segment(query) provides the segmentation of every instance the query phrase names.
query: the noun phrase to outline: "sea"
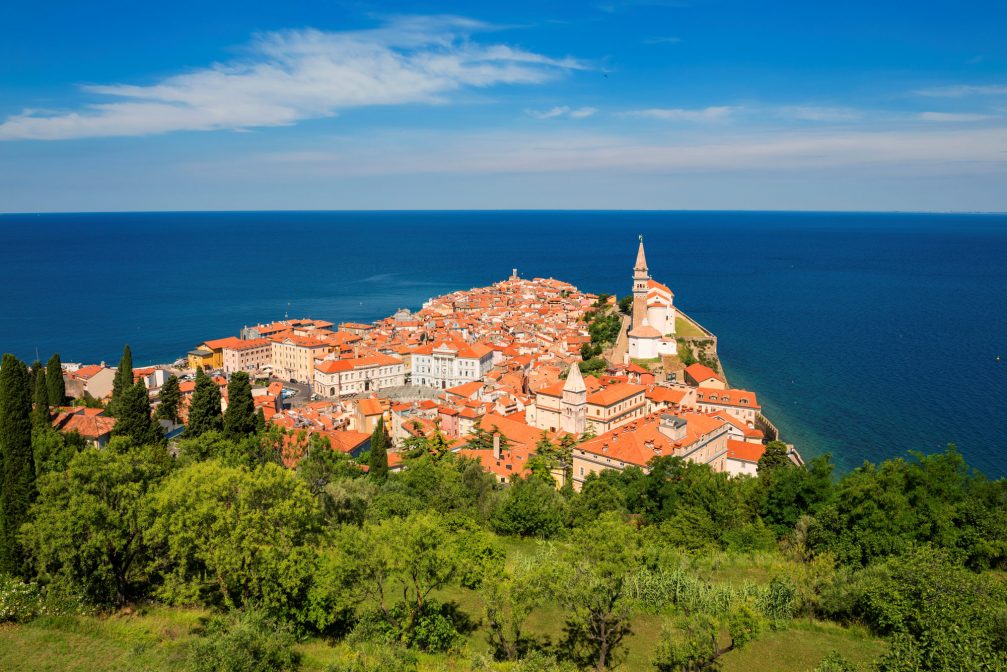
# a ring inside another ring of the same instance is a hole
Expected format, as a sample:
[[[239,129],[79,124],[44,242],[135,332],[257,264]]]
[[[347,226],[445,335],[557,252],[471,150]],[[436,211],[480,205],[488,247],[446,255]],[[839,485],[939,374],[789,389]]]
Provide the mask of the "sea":
[[[840,471],[914,451],[935,452],[954,442],[971,465],[992,477],[1007,476],[1007,215],[777,212],[502,211],[387,212],[235,212],[0,215],[0,349],[30,361],[58,351],[65,362],[117,362],[124,343],[131,345],[137,365],[174,361],[203,340],[238,334],[242,326],[291,316],[366,323],[405,308],[416,310],[432,296],[503,280],[516,268],[521,277],[555,277],[592,292],[628,294],[639,235],[644,237],[651,275],[674,290],[676,305],[718,335],[720,356],[732,385],[756,391],[765,413],[807,460],[828,452]]]

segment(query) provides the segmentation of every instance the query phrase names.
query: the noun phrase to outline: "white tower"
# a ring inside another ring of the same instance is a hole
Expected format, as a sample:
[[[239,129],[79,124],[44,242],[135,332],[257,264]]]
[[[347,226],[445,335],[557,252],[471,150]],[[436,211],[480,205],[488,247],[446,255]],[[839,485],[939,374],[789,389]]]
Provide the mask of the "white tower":
[[[564,385],[561,405],[562,411],[560,422],[560,430],[574,434],[582,434],[586,428],[586,395],[587,390],[578,364],[574,362],[571,366]]]

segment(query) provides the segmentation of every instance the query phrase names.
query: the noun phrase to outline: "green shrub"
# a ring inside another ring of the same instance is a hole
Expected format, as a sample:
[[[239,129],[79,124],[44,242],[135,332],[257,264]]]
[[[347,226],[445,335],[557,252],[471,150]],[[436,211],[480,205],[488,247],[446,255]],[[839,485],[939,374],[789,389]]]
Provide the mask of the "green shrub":
[[[43,605],[42,591],[36,583],[26,583],[6,575],[0,575],[0,622],[9,622],[22,623],[30,621],[40,615]]]
[[[300,666],[300,655],[293,649],[294,638],[287,627],[268,619],[261,612],[251,610],[233,612],[225,616],[211,617],[203,627],[203,636],[194,642],[190,650],[189,663],[192,672],[284,672],[297,670]]]

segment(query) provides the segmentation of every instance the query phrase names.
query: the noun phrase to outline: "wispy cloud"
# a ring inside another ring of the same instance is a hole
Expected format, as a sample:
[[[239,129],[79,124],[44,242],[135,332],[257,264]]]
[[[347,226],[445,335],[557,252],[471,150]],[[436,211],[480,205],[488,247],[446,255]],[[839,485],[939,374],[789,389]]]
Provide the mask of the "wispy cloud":
[[[649,108],[624,112],[621,116],[671,121],[704,122],[720,121],[729,117],[735,109],[729,106],[713,106],[709,107],[693,109],[679,108]]]
[[[286,174],[377,175],[512,173],[555,173],[602,171],[611,174],[649,174],[657,172],[694,173],[712,171],[763,173],[823,171],[850,169],[909,175],[1004,171],[1007,167],[1007,128],[933,129],[920,127],[911,130],[837,131],[698,133],[660,138],[584,132],[484,133],[432,137],[428,134],[386,138],[378,142],[341,144],[337,147],[261,155],[246,161],[248,171],[273,170],[262,166],[279,165]],[[221,169],[216,164],[199,168],[208,173]]]
[[[537,119],[544,120],[562,117],[566,117],[574,119],[583,119],[594,115],[598,110],[593,107],[570,108],[569,106],[557,106],[544,110],[526,110],[527,114]]]
[[[242,59],[168,77],[152,85],[87,85],[84,92],[112,99],[65,112],[26,110],[0,123],[0,140],[33,139],[49,140],[105,136],[133,136],[181,131],[239,130],[256,127],[289,125],[305,119],[330,117],[345,109],[367,106],[444,102],[448,94],[469,87],[479,88],[502,84],[540,84],[571,70],[588,67],[574,58],[554,58],[503,44],[479,44],[470,36],[493,28],[489,25],[461,17],[402,17],[376,29],[340,32],[301,30],[258,35]]]
[[[596,3],[596,7],[602,11],[609,13],[613,13],[640,7],[679,8],[683,8],[690,7],[692,3],[687,0],[604,0],[606,1]]]
[[[655,37],[644,39],[643,43],[648,45],[669,44],[677,44],[681,42],[681,38],[674,36],[664,36],[660,37]]]
[[[917,119],[922,121],[937,122],[972,122],[985,121],[997,118],[993,115],[974,113],[952,113],[927,111],[917,114]]]
[[[954,85],[920,89],[912,92],[919,96],[957,98],[976,95],[1007,95],[1007,85],[993,84],[988,85]]]
[[[777,111],[777,116],[782,118],[803,121],[830,122],[846,122],[860,120],[864,114],[859,110],[846,107],[795,106],[782,106]]]

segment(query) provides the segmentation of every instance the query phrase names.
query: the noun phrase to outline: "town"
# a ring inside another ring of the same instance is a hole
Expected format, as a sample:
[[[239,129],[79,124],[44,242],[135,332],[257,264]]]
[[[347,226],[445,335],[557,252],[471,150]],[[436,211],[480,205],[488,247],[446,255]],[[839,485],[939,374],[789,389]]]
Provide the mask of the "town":
[[[646,470],[653,457],[674,456],[734,475],[754,475],[767,442],[779,439],[777,430],[763,414],[755,392],[730,387],[716,357],[714,335],[675,308],[673,291],[650,277],[642,236],[632,274],[632,293],[618,302],[615,296],[587,294],[555,278],[522,279],[515,268],[509,278],[491,285],[430,299],[417,313],[405,309],[372,324],[294,318],[241,328],[238,335],[203,340],[174,365],[133,369],[133,378],[146,386],[156,416],[162,387],[175,375],[178,388],[177,417],[159,420],[169,440],[184,435],[198,370],[206,373],[220,390],[221,412],[228,406],[228,381],[239,371],[251,379],[253,404],[265,422],[302,435],[320,435],[332,449],[356,458],[369,452],[372,433],[381,421],[389,435],[388,466],[391,471],[403,468],[403,444],[411,437],[441,436],[452,451],[477,461],[502,483],[528,474],[533,458],[544,446],[565,447],[564,458],[549,465],[555,482],[579,490],[590,473],[633,466]],[[76,432],[94,446],[106,445],[116,424],[96,402],[62,408],[51,422],[62,432]],[[117,370],[103,364],[63,364],[66,395],[76,401],[108,401]],[[295,448],[284,452],[284,463],[294,467],[303,455]],[[786,453],[796,465],[803,462],[791,445]]]

